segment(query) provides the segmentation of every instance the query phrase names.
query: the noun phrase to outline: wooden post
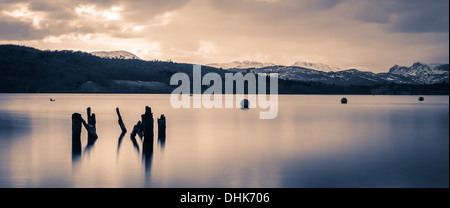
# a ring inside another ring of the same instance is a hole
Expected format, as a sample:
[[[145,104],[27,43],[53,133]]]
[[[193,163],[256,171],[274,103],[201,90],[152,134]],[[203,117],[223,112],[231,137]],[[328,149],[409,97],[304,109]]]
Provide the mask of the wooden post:
[[[116,108],[116,112],[118,116],[118,123],[122,131],[123,132],[127,132],[127,130],[124,124],[121,116],[119,110],[119,108]]]
[[[83,125],[86,129],[88,133],[88,144],[89,142],[89,138],[90,136],[91,140],[94,140],[98,138],[98,136],[97,136],[95,127],[87,123],[86,122],[85,120],[81,118],[81,121]]]
[[[73,113],[72,116],[72,141],[80,141],[80,139],[82,128],[82,119],[81,114],[77,113]]]
[[[158,138],[165,138],[166,136],[166,118],[163,113],[157,120],[158,126]]]
[[[153,131],[154,122],[153,118],[153,114],[150,107],[146,106],[145,109],[145,114],[142,114],[142,122],[141,126],[144,138],[142,145],[143,152],[142,155],[145,165],[146,172],[149,172],[151,167],[153,151],[153,140],[154,136]]]
[[[143,133],[142,122],[140,121],[138,121],[136,125],[137,125],[137,133],[139,136],[142,141]]]
[[[130,133],[130,137],[133,138],[135,138],[136,134],[139,134],[140,128],[140,121],[137,121],[139,122],[135,125],[134,126],[132,132]]]
[[[166,135],[166,118],[163,113],[160,118],[157,119],[158,127],[158,142],[163,149],[165,147]]]
[[[73,113],[72,116],[72,161],[78,161],[81,155],[81,137],[80,139],[82,128],[82,119],[81,114],[77,113]]]
[[[87,109],[87,122],[88,124],[93,126],[95,130],[96,126],[96,119],[95,114],[91,114],[91,109],[89,106]]]
[[[144,138],[145,139],[149,139],[153,140],[154,135],[153,132],[154,121],[153,118],[153,114],[150,107],[146,106],[145,109],[145,114],[142,114],[142,130]]]
[[[94,144],[94,143],[98,137],[97,138],[96,129],[96,119],[95,114],[91,114],[91,109],[89,106],[87,109],[87,125],[85,121],[83,123],[88,132],[88,146],[90,143],[90,145]]]

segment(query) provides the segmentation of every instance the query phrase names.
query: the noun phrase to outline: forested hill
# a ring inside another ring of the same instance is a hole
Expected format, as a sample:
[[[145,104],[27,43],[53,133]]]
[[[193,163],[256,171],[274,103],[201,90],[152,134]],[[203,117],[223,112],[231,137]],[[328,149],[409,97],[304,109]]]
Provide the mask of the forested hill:
[[[135,59],[116,59],[102,58],[88,53],[77,51],[43,51],[28,47],[11,45],[0,45],[0,91],[3,92],[146,92],[150,93],[167,92],[170,90],[169,84],[171,75],[177,72],[184,72],[188,74],[192,74],[192,64],[186,64],[156,61],[146,61]],[[202,70],[206,72],[214,72],[223,74],[223,71],[210,67],[203,67]]]
[[[13,45],[0,45],[0,92],[35,93],[49,92],[56,93],[148,93],[171,93],[176,86],[169,86],[171,75],[177,72],[183,72],[192,77],[192,64],[155,61],[147,61],[136,59],[118,59],[102,58],[85,52],[64,50],[60,51],[43,51],[29,47]],[[355,85],[341,85],[313,82],[292,81],[279,79],[279,94],[443,94],[448,95],[449,91],[448,83],[425,85],[412,85],[389,83],[385,84],[361,86]],[[202,65],[202,75],[212,71],[223,76],[228,71]],[[209,86],[203,86],[204,90]]]

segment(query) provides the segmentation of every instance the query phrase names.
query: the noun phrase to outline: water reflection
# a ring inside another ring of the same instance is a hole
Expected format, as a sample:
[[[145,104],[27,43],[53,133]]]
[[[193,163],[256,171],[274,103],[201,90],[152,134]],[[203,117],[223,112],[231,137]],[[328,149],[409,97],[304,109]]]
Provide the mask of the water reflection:
[[[5,111],[0,111],[0,141],[10,140],[16,138],[20,138],[24,135],[26,135],[30,133],[32,129],[31,120],[31,119],[28,115],[21,113],[13,113]]]
[[[94,145],[96,142],[98,138],[97,137],[93,137],[90,135],[88,135],[88,139],[87,144],[84,150],[84,152],[89,154],[90,150],[94,147]]]
[[[117,156],[119,153],[122,142],[123,139],[126,134],[126,132],[121,132],[121,133],[118,139]]]
[[[140,151],[139,145],[135,137],[131,136],[130,137],[130,141],[131,139],[134,148],[137,152],[139,155]]]
[[[142,159],[145,166],[145,169],[146,173],[150,173],[152,164],[153,154],[153,138],[151,137],[144,137],[143,146]]]
[[[81,157],[82,150],[81,143],[79,140],[72,140],[72,163],[76,163],[80,161]]]
[[[9,94],[0,96],[0,187],[444,187],[448,187],[449,122],[448,117],[448,96],[427,97],[425,101],[419,103],[416,96],[348,96],[350,103],[344,106],[338,102],[343,96],[279,96],[279,116],[273,120],[259,120],[257,110],[221,109],[173,109],[169,102],[169,95],[157,95],[63,94],[57,95],[58,102],[49,103],[48,95],[32,94]],[[125,137],[117,123],[116,107],[120,108],[126,127],[135,125],[146,105],[152,106],[158,116],[164,113],[170,120],[167,130],[168,138],[162,137],[154,124],[154,137],[140,137],[140,130],[136,132],[135,142]],[[96,130],[101,137],[93,142],[89,142],[87,133],[84,129],[79,140],[71,140],[71,130],[70,115],[90,106],[94,109],[97,117]],[[83,154],[84,146],[92,149],[89,154]]]
[[[161,148],[164,149],[166,141],[166,136],[165,135],[163,136],[158,136],[158,142]]]

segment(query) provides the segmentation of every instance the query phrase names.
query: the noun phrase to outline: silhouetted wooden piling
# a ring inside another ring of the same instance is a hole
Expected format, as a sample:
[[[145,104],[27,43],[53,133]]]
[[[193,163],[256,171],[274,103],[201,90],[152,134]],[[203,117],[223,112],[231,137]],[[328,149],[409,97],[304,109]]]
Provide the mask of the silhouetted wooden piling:
[[[94,140],[98,138],[97,133],[96,135],[96,130],[94,126],[90,124],[88,124],[85,120],[81,118],[81,121],[83,125],[86,129],[88,133],[88,144],[90,140]]]
[[[72,161],[78,161],[81,155],[81,139],[82,123],[82,119],[81,114],[77,113],[73,113],[72,116]]]
[[[137,127],[137,133],[139,136],[142,141],[143,133],[142,122],[140,121],[138,121],[136,125]]]
[[[142,155],[145,166],[146,172],[149,172],[151,167],[152,158],[153,152],[153,142],[154,138],[153,127],[154,125],[153,114],[150,107],[146,106],[145,109],[145,114],[142,114],[142,122],[141,127],[143,134],[144,140],[143,138],[142,149]]]
[[[163,113],[157,120],[158,128],[158,138],[162,139],[163,137],[165,140],[166,134],[166,118]]]
[[[87,109],[87,122],[88,124],[94,126],[92,127],[96,128],[96,119],[95,114],[91,114],[91,109],[89,106]]]
[[[96,140],[98,138],[96,132],[96,118],[94,113],[91,114],[91,109],[89,106],[87,109],[87,124],[86,121],[82,120],[84,125],[88,132],[88,144],[93,144]]]
[[[119,108],[116,108],[116,112],[118,116],[118,123],[122,131],[123,132],[127,132],[127,130],[124,124],[121,116],[119,110]]]
[[[77,113],[73,113],[72,116],[72,141],[80,141],[80,139],[82,128],[82,119],[81,114]]]
[[[154,122],[153,118],[153,114],[150,107],[146,106],[145,109],[145,114],[142,114],[141,119],[142,117],[142,126],[141,126],[143,134],[144,139],[151,139],[153,140],[154,135],[153,130]]]
[[[136,125],[135,124],[131,133],[130,132],[130,137],[133,138],[135,138],[136,134],[139,134],[140,137],[142,137],[142,135],[140,135],[141,127],[141,123],[139,120]]]

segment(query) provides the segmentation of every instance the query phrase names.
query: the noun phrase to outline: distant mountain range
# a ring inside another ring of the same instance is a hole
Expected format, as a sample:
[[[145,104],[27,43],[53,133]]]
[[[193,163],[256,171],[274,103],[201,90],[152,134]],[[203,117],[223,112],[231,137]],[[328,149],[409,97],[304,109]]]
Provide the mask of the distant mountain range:
[[[145,61],[130,53],[123,51],[100,52],[88,53],[80,51],[61,50],[61,51],[40,50],[30,47],[14,45],[0,45],[0,93],[142,93],[170,93],[178,86],[170,85],[170,80],[173,74],[181,72],[192,78],[192,64],[160,61]],[[417,95],[449,95],[449,64],[430,64],[414,63],[411,67],[395,66],[385,73],[377,73],[360,71],[355,69],[343,70],[322,64],[303,62],[298,62],[290,66],[281,66],[269,63],[261,63],[249,61],[243,62],[233,62],[225,66],[219,64],[202,67],[202,75],[212,72],[219,74],[221,78],[225,79],[225,73],[233,72],[254,73],[279,73],[278,88],[278,94],[394,94]],[[205,90],[209,87],[204,85],[201,90]],[[268,89],[270,83],[266,82]]]
[[[117,51],[105,51],[91,52],[90,54],[103,58],[120,59],[140,59],[139,57],[134,54],[127,51],[119,50]]]
[[[418,62],[409,67],[395,65],[387,73],[376,73],[354,69],[341,70],[337,67],[333,67],[325,64],[304,62],[297,62],[290,66],[279,65],[249,61],[239,62],[235,62],[220,64],[208,64],[208,66],[218,67],[230,71],[237,71],[259,73],[278,73],[281,79],[311,82],[318,82],[341,85],[369,85],[394,83],[403,84],[432,84],[445,82],[449,83],[449,64],[426,64]]]
[[[207,66],[224,69],[241,69],[258,68],[269,67],[280,66],[272,63],[265,63],[254,61],[250,61],[246,60],[244,61],[235,61],[227,63],[215,63],[207,64]],[[335,67],[320,63],[315,63],[300,61],[298,61],[293,64],[289,66],[294,66],[307,68],[312,69],[324,71],[340,71],[339,67]]]
[[[207,66],[224,69],[240,69],[257,68],[261,68],[271,66],[275,66],[275,64],[271,63],[265,63],[253,61],[244,60],[246,61],[235,61],[227,63],[216,63],[206,64],[206,66]]]

